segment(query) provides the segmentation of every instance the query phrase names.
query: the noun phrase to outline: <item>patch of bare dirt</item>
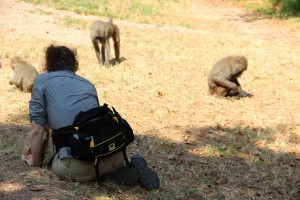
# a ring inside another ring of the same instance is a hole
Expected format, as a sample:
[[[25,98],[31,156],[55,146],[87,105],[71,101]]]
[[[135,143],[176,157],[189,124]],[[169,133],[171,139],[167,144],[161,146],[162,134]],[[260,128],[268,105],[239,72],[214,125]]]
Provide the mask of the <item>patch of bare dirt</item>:
[[[299,23],[293,23],[292,20],[287,20],[257,19],[250,14],[245,13],[245,11],[238,7],[232,7],[228,1],[221,0],[205,1],[199,1],[195,0],[191,2],[194,8],[191,12],[198,12],[200,20],[198,24],[193,24],[193,20],[189,22],[200,29],[193,30],[180,27],[166,26],[162,26],[142,24],[126,21],[121,21],[115,20],[118,25],[125,26],[133,26],[139,28],[145,28],[149,29],[153,28],[172,31],[174,30],[186,32],[207,33],[218,28],[220,34],[222,34],[233,30],[236,31],[236,35],[243,34],[251,34],[254,36],[262,36],[266,39],[270,40],[279,39],[284,43],[288,42],[295,46],[299,47],[300,40]],[[86,20],[90,23],[95,20],[101,19],[106,21],[106,17],[87,16],[61,10],[57,10],[44,6],[37,6],[22,2],[16,1],[2,0],[0,7],[0,25],[6,30],[16,31],[28,35],[39,37],[53,41],[58,41],[85,44],[90,41],[88,37],[86,37],[88,29],[84,30],[75,30],[72,28],[68,28],[57,22],[57,18],[62,18],[67,15]],[[37,10],[42,10],[52,13],[50,14],[40,14]]]

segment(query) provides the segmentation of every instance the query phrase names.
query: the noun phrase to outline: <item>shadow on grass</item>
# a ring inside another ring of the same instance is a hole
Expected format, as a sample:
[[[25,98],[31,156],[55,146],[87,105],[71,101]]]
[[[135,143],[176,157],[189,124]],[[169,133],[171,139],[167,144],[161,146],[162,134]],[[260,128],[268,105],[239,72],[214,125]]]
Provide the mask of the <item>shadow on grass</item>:
[[[285,145],[300,145],[300,136],[296,134],[298,125],[282,126],[276,128],[244,127],[238,125],[233,127],[224,127],[219,125],[206,127],[182,127],[176,126],[171,128],[184,134],[179,143],[153,137],[153,133],[158,134],[156,129],[150,130],[144,135],[136,134],[136,141],[128,148],[129,155],[138,154],[143,155],[152,167],[159,175],[161,179],[161,190],[148,192],[137,186],[131,188],[118,186],[110,183],[104,183],[98,188],[95,183],[80,183],[61,181],[49,169],[27,167],[20,159],[21,144],[30,128],[12,124],[0,124],[0,199],[20,199],[37,197],[70,199],[99,198],[124,199],[286,199],[295,200],[300,198],[300,163],[299,152],[291,153],[285,153],[273,150],[268,144],[274,144],[278,134],[282,135],[289,142]],[[49,186],[42,191],[31,191],[26,187],[31,184],[40,184]]]
[[[179,199],[259,199],[300,199],[300,162],[299,151],[297,155],[274,151],[270,148],[267,148],[268,144],[275,141],[278,133],[285,134],[288,141],[295,144],[300,144],[300,136],[296,134],[297,130],[293,130],[293,126],[279,126],[276,130],[268,128],[254,128],[237,126],[233,127],[223,127],[218,125],[211,127],[189,127],[177,128],[185,135],[182,139],[182,143],[173,143],[146,137],[139,141],[140,145],[139,149],[144,149],[143,154],[147,157],[151,157],[151,161],[155,161],[155,165],[164,185],[164,190],[158,194],[158,198],[165,197]]]
[[[228,19],[229,21],[233,20],[234,21],[238,21],[242,19],[244,21],[248,23],[251,23],[256,21],[270,19],[274,19],[285,20],[290,18],[292,18],[285,15],[279,13],[274,10],[270,9],[269,11],[268,9],[266,10],[260,9],[262,10],[254,11],[250,11],[245,14],[238,15],[235,17],[234,18],[230,17]]]
[[[126,59],[125,57],[121,57],[118,62],[116,59],[116,58],[111,59],[109,62],[109,66],[107,67],[112,66],[113,67],[127,60]]]
[[[275,13],[269,13],[255,12],[251,12],[253,13],[249,13],[241,15],[241,17],[245,22],[249,22],[249,23],[261,20],[270,19],[276,18],[277,19],[283,20],[288,19],[288,17],[282,16],[280,16],[274,12]]]
[[[25,127],[21,125],[11,124],[0,124],[0,199],[23,199],[22,195],[29,191],[26,188],[26,184],[19,174],[30,169],[21,161],[21,152],[23,147],[23,143],[26,138],[28,132],[30,127]],[[21,119],[22,120],[24,116],[12,116],[13,120]]]

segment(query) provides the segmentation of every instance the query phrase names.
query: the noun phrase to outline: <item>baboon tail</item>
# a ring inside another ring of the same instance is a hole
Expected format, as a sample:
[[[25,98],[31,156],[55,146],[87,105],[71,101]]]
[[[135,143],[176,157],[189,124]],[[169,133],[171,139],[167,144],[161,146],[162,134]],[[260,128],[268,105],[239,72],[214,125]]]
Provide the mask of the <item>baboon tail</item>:
[[[113,21],[111,15],[109,18],[109,23],[111,23],[112,25]]]

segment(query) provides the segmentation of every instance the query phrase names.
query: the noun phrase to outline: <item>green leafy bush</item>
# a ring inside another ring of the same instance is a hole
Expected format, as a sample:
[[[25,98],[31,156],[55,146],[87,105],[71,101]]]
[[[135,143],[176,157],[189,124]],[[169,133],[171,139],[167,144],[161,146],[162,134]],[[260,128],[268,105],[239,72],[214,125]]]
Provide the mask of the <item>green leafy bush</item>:
[[[300,17],[300,0],[268,0],[268,2],[272,4],[274,8],[278,7],[278,10],[280,14],[287,16],[295,16]]]

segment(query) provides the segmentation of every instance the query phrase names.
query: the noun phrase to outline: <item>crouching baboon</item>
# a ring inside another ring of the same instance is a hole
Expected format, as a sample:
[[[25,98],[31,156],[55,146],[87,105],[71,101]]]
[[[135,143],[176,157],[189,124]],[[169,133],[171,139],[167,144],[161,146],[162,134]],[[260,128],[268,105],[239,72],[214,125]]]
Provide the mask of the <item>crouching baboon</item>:
[[[18,56],[17,56],[11,59],[11,68],[13,71],[13,77],[9,82],[9,84],[14,85],[22,91],[29,92],[31,92],[32,91],[32,87],[35,79],[38,74],[38,73],[35,67],[30,64]]]
[[[120,45],[119,28],[114,24],[113,23],[112,18],[110,17],[108,22],[104,22],[99,20],[92,23],[90,29],[90,35],[96,55],[100,65],[101,64],[109,65],[110,52],[110,48],[109,39],[112,38],[114,43],[114,48],[116,61],[119,62],[120,60]],[[101,58],[100,55],[100,50],[98,44],[99,41],[101,44]],[[102,61],[101,59],[102,56]]]
[[[252,96],[252,94],[250,94],[243,90],[237,79],[241,76],[243,72],[247,70],[248,63],[246,58],[243,56],[228,56],[218,61],[213,67],[208,77],[208,80],[209,94],[223,97],[227,97],[231,96],[242,97]]]

